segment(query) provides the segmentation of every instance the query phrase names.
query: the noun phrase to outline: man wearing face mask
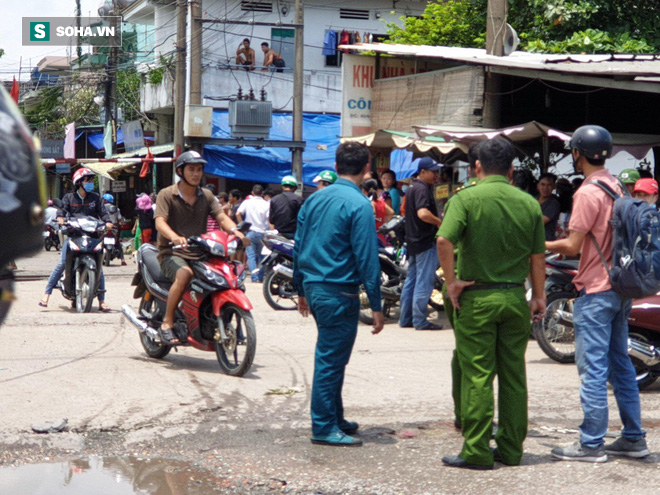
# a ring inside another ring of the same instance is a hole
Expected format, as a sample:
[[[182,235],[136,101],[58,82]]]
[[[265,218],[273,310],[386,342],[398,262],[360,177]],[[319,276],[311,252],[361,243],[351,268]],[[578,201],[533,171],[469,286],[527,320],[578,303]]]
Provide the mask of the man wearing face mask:
[[[90,216],[105,221],[107,228],[111,229],[113,225],[108,214],[103,206],[100,196],[94,192],[94,172],[84,167],[77,170],[73,176],[74,192],[67,193],[62,200],[62,206],[57,215],[57,220],[60,225],[64,224],[67,217]],[[60,258],[49,278],[44,295],[39,302],[39,306],[47,307],[50,295],[64,272],[66,256],[68,249],[68,243],[64,242]],[[105,281],[103,272],[101,272],[98,297],[99,303],[99,310],[105,312],[110,311],[110,307],[104,302],[105,296]]]
[[[610,196],[593,182],[597,180],[617,192],[622,193],[618,180],[605,168],[606,159],[610,158],[612,150],[612,135],[601,126],[587,125],[579,128],[574,132],[570,142],[575,171],[584,175],[586,179],[574,196],[573,208],[569,224],[569,238],[546,242],[546,248],[552,252],[573,256],[581,252],[579,268],[573,282],[580,295],[574,302],[574,322],[576,362],[580,380],[580,398],[584,415],[579,441],[570,446],[552,449],[552,459],[560,460],[590,462],[606,462],[609,455],[642,459],[650,454],[642,427],[640,399],[635,370],[628,354],[628,319],[631,309],[631,300],[614,291],[603,262],[612,263],[613,241],[612,217],[613,202]],[[603,444],[608,428],[608,380],[611,384],[623,425],[622,436],[612,443]]]

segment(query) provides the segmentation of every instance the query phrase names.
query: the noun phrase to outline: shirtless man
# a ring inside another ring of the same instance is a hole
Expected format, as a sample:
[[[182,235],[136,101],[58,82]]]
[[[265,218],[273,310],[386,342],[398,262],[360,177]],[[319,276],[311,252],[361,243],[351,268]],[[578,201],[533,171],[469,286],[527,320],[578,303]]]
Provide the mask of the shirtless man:
[[[243,65],[246,70],[254,70],[255,58],[255,51],[250,46],[250,41],[247,37],[240,43],[236,53],[236,61],[237,65]]]
[[[277,68],[276,72],[283,72],[283,68],[285,67],[285,62],[279,53],[269,47],[269,45],[266,41],[261,44],[261,48],[264,54],[264,66],[263,71],[267,71],[269,67],[275,67]]]

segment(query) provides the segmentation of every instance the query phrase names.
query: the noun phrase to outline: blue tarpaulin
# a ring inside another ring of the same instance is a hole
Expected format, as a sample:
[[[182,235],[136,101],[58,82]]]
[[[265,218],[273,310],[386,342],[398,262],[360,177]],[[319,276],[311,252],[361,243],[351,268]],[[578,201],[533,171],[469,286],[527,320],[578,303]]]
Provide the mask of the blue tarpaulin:
[[[204,156],[208,163],[205,167],[206,172],[224,177],[263,183],[279,183],[285,175],[291,174],[291,151],[287,148],[262,148],[207,145],[204,148]],[[314,185],[313,179],[321,170],[334,169],[336,150],[339,144],[340,126],[340,115],[303,114],[303,140],[307,142],[303,157],[303,182],[307,185]],[[273,113],[270,140],[292,140],[292,113]],[[215,110],[213,114],[213,126],[212,137],[225,139],[230,138],[230,128],[228,122],[228,112]]]
[[[414,155],[413,152],[403,149],[394,149],[390,155],[390,169],[395,172],[398,180],[403,180],[410,177],[417,172],[418,159],[414,159]]]
[[[104,148],[103,137],[103,133],[96,133],[94,134],[89,134],[88,139],[89,143],[96,149],[100,149]],[[117,145],[123,144],[124,140],[123,139],[123,133],[121,127],[117,131]],[[145,135],[145,139],[149,141],[154,141],[154,137],[146,137]]]

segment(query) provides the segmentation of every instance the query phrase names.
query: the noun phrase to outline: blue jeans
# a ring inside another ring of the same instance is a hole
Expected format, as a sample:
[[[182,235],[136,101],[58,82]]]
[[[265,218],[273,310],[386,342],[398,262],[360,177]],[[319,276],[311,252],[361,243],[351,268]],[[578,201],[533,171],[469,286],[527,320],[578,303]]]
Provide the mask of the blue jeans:
[[[358,294],[358,287],[333,286],[329,284],[310,284],[305,286],[306,297],[312,314],[315,319],[318,330],[311,401],[312,432],[314,436],[320,436],[339,431],[345,422],[342,396],[345,368],[349,361],[357,333],[360,304],[358,297],[350,298],[347,294]]]
[[[47,285],[45,290],[45,294],[51,294],[58,283],[65,269],[66,263],[66,257],[68,250],[68,240],[65,239],[62,248],[60,257],[48,280]],[[105,280],[103,271],[101,267],[101,274],[99,286],[98,301],[103,302],[105,298]]]
[[[261,253],[263,246],[262,240],[264,236],[262,233],[258,233],[254,231],[248,231],[246,237],[250,240],[251,244],[246,249],[246,254],[252,282],[258,282],[263,280],[263,268],[259,267],[262,256]]]
[[[418,329],[422,329],[428,326],[427,318],[428,316],[428,302],[434,287],[435,273],[439,265],[435,246],[410,258],[408,273],[402,291],[400,303],[400,312],[399,325],[403,327],[408,327],[413,326]]]
[[[615,291],[609,290],[604,292],[580,295],[575,301],[574,316],[576,347],[576,362],[581,382],[580,389],[580,397],[584,415],[584,419],[580,427],[580,443],[586,447],[597,448],[603,444],[608,425],[607,381],[612,384],[623,427],[622,435],[633,442],[645,437],[645,432],[642,428],[639,392],[636,380],[636,374],[628,353],[628,316],[631,310],[631,299],[622,299]]]

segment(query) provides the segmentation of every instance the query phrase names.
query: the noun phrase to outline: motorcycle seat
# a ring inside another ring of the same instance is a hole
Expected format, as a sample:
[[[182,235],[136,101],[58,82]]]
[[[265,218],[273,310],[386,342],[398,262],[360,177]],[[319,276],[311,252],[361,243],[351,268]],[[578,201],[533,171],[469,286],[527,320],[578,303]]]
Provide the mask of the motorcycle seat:
[[[163,289],[168,291],[172,284],[169,278],[167,278],[160,268],[160,264],[157,258],[158,253],[158,249],[154,246],[150,244],[143,244],[140,249],[141,258],[147,271],[153,282]]]
[[[562,261],[558,260],[546,260],[546,263],[551,266],[562,269],[577,270],[579,265],[579,260],[566,260]]]

